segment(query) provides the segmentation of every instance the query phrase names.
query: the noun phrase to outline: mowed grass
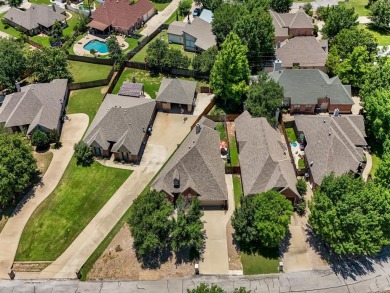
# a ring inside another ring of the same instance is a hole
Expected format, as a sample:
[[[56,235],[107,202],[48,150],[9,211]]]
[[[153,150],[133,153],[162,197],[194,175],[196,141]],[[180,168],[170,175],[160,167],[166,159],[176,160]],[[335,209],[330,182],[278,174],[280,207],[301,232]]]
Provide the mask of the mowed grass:
[[[91,123],[97,112],[102,102],[104,95],[101,91],[102,91],[103,87],[98,87],[92,88],[71,91],[67,108],[67,114],[84,113],[89,116],[89,123]]]
[[[153,2],[153,3],[155,7],[158,11],[163,11],[170,3],[171,2],[161,3]]]
[[[17,251],[15,259],[18,261],[53,261],[61,255],[105,204],[130,175],[132,171],[106,167],[96,162],[89,167],[84,167],[76,165],[76,159],[72,158],[59,184],[54,191],[34,212],[23,231]]]
[[[6,25],[4,24],[0,21],[0,31],[1,31],[10,35],[16,38],[19,37],[20,33],[20,32],[16,30],[16,29],[11,26]],[[2,19],[3,19],[7,12],[5,12],[0,14],[0,20]]]
[[[378,168],[379,165],[381,161],[381,159],[378,155],[374,154],[371,154],[372,160],[372,167],[370,172],[370,176],[371,174],[372,178],[375,178],[375,173]]]
[[[235,136],[234,136],[230,138],[229,143],[230,153],[231,161],[231,165],[234,166],[239,166],[239,160],[238,151],[237,147],[236,140]]]
[[[251,254],[241,253],[241,263],[242,261],[244,275],[251,275],[264,274],[277,273],[278,271],[279,259],[278,248],[274,249],[264,250],[263,249],[262,254],[255,253],[257,254]]]
[[[293,128],[289,127],[285,128],[287,136],[290,141],[290,142],[294,142],[298,140],[297,139]]]
[[[85,82],[90,81],[103,79],[107,78],[108,75],[111,69],[111,66],[98,64],[90,63],[76,61],[72,61],[68,61],[70,71],[71,71],[75,83],[81,82]]]
[[[47,4],[47,5],[51,4],[51,1],[49,0],[29,0],[28,2],[39,5],[40,4]]]
[[[222,122],[218,122],[216,126],[216,130],[220,133],[220,140],[227,142],[227,135],[225,127],[225,124]]]
[[[73,34],[74,32],[74,28],[78,21],[79,16],[75,13],[73,13],[67,10],[66,13],[68,18],[70,14],[71,15],[73,16],[71,18],[67,20],[67,25],[68,25],[63,31],[63,35],[67,35],[69,36]]]
[[[389,46],[390,44],[390,30],[388,31],[379,31],[377,30],[373,27],[369,25],[363,24],[359,24],[358,27],[361,28],[365,29],[372,33],[376,38],[378,42],[378,45],[383,46]]]
[[[185,16],[181,16],[179,13],[178,9],[177,8],[165,22],[165,24],[170,24],[175,21],[177,20],[180,21],[184,21],[182,20],[186,17]]]
[[[243,192],[242,188],[240,175],[234,174],[233,175],[233,182],[234,196],[235,206],[237,209],[240,205],[241,197],[243,196]]]
[[[29,38],[31,39],[31,40],[44,46],[45,47],[51,47],[50,40],[49,36],[44,36],[36,35]]]
[[[368,0],[349,0],[346,2],[340,2],[339,5],[343,5],[349,8],[354,7],[356,13],[360,16],[368,16],[369,14],[369,9],[365,8],[368,4]]]

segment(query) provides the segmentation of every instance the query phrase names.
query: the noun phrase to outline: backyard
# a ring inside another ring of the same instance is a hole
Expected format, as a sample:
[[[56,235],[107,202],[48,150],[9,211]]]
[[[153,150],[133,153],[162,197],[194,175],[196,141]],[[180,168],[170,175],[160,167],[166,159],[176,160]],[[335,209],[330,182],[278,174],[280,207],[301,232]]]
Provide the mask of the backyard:
[[[73,61],[68,60],[69,68],[72,74],[75,83],[84,82],[95,80],[106,79],[111,69],[111,65],[104,65],[92,63]]]
[[[19,31],[18,31],[14,28],[10,26],[5,24],[1,21],[0,22],[0,31],[1,31],[10,35],[16,38],[19,37],[20,33]],[[3,12],[5,13],[0,14],[0,20],[3,19],[3,18],[7,12]]]
[[[287,137],[288,137],[289,141],[289,142],[293,142],[297,141],[297,140],[294,129],[291,127],[286,127],[285,129]]]
[[[368,4],[368,0],[347,0],[349,1],[342,2],[338,5],[344,5],[349,8],[354,7],[356,13],[360,16],[368,16],[369,14],[369,9],[365,8]]]
[[[237,209],[240,205],[240,201],[243,194],[243,192],[242,188],[240,175],[234,174],[233,175],[233,184],[234,194],[235,206]]]
[[[276,248],[274,249],[263,249],[261,254],[258,253],[252,254],[241,253],[241,263],[242,261],[244,275],[268,274],[273,273],[278,273],[279,258],[278,249]]]
[[[76,159],[72,158],[59,184],[53,192],[34,212],[23,231],[17,251],[15,259],[19,261],[49,261],[54,260],[61,255],[85,227],[101,209],[110,198],[130,175],[132,171],[106,167],[96,162],[89,167],[83,167],[76,164]]]
[[[49,0],[28,0],[28,2],[39,5],[40,4],[46,4],[48,5],[52,2]]]
[[[389,46],[390,44],[390,31],[379,31],[372,27],[373,26],[363,24],[359,24],[358,27],[361,28],[365,29],[371,32],[376,38],[378,42],[378,45],[383,46]]]

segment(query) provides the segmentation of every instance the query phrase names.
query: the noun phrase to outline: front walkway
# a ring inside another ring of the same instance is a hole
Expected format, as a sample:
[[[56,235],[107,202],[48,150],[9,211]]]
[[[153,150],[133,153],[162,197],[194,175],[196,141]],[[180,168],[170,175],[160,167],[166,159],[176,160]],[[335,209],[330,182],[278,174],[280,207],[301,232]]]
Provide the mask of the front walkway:
[[[362,176],[363,180],[366,181],[368,180],[368,177],[371,171],[372,167],[372,156],[366,151],[364,151],[364,153],[366,157],[366,165],[363,171]]]
[[[134,166],[134,171],[131,175],[115,193],[106,204],[85,228],[62,255],[41,272],[35,273],[17,273],[16,278],[21,279],[50,279],[48,278],[69,279],[76,278],[75,272],[79,270],[131,205],[133,201],[143,190],[189,132],[192,124],[195,120],[196,116],[190,117],[184,122],[184,115],[162,113],[158,113],[155,122],[153,132],[145,149],[140,166]]]
[[[0,234],[0,279],[8,279],[8,271],[12,266],[16,252],[22,232],[27,222],[36,208],[51,194],[59,182],[73,154],[73,150],[74,144],[78,142],[82,137],[88,125],[88,116],[84,114],[72,114],[68,115],[71,120],[66,120],[63,126],[61,137],[62,147],[57,150],[53,149],[53,158],[47,171],[42,179],[41,184],[37,186],[30,192],[26,196],[18,206],[7,222]]]
[[[204,211],[204,215],[202,219],[205,223],[204,227],[206,232],[205,250],[203,254],[203,260],[199,264],[199,273],[205,275],[225,275],[229,274],[229,264],[227,244],[226,226],[232,215],[235,207],[234,203],[233,180],[232,175],[225,175],[228,192],[228,211]]]

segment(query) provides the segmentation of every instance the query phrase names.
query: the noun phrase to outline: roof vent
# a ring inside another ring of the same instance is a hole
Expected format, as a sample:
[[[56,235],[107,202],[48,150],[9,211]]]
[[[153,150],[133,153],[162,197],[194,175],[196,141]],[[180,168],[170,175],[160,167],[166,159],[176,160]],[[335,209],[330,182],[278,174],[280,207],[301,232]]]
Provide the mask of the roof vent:
[[[314,162],[312,160],[310,163],[310,167],[312,167]]]
[[[326,120],[324,118],[323,123],[326,123]]]
[[[328,135],[331,136],[331,132],[329,132]]]

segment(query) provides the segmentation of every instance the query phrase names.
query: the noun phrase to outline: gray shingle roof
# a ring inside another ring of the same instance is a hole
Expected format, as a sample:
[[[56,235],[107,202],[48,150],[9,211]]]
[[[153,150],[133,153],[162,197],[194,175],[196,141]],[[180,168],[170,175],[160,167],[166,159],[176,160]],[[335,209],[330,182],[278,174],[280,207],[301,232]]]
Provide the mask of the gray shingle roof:
[[[276,131],[263,117],[257,118],[251,117],[250,113],[246,111],[235,120],[236,136],[239,148],[239,155],[243,188],[245,195],[261,193],[273,189],[280,191],[289,188],[298,196],[299,195],[296,189],[296,179],[294,167],[287,151],[287,146],[281,141],[281,134]]]
[[[289,32],[287,28],[308,28],[313,29],[313,24],[311,18],[305,13],[303,9],[300,8],[296,13],[279,13],[272,11],[270,11],[275,29],[275,37],[288,37]]]
[[[213,17],[213,13],[212,11],[207,9],[203,9],[199,17],[200,18],[209,23],[212,23]]]
[[[195,18],[192,22],[191,24],[188,24],[184,27],[183,32],[196,38],[195,45],[203,50],[206,50],[211,47],[215,45],[216,45],[216,41],[215,36],[212,32],[212,24],[200,18]]]
[[[84,141],[91,146],[99,146],[107,150],[109,146],[109,142],[113,142],[112,151],[125,151],[136,155],[139,151],[148,126],[155,108],[155,101],[141,97],[137,99],[125,96],[107,94],[85,136]]]
[[[164,191],[172,196],[175,193],[180,193],[186,191],[189,187],[200,195],[200,200],[226,200],[228,195],[225,177],[225,170],[224,163],[220,153],[220,142],[219,133],[215,130],[203,124],[200,131],[197,135],[195,127],[190,133],[180,146],[155,180],[151,186],[158,191]],[[178,189],[173,186],[173,179],[180,179],[180,185]]]
[[[21,88],[21,92],[16,92],[6,96],[3,104],[0,108],[0,123],[5,123],[5,127],[11,127],[15,126],[30,125],[26,133],[29,134],[38,126],[45,128],[48,130],[57,129],[62,113],[61,113],[67,88],[67,79],[57,79],[59,80],[54,80],[50,83],[34,84],[27,86]]]
[[[191,81],[185,80],[174,78],[176,79],[163,78],[157,95],[156,102],[166,102],[180,104],[192,105],[194,100],[196,89],[196,81]]]
[[[144,85],[141,83],[123,82],[118,94],[121,95],[127,96],[138,97],[142,95]]]
[[[187,24],[186,22],[179,21],[175,21],[171,23],[168,28],[168,34],[178,35],[181,36],[183,32],[183,30]]]
[[[349,90],[350,88],[342,84],[338,77],[333,78],[329,78],[328,75],[317,69],[288,69],[280,71],[275,71],[268,74],[284,88],[284,96],[287,98],[291,98],[291,104],[317,104],[319,98],[329,97],[332,104],[337,104],[350,105],[354,104]]]
[[[325,66],[326,60],[328,55],[326,51],[322,48],[320,44],[315,37],[307,36],[309,37],[295,37],[289,40],[280,48],[276,49],[276,55],[277,59],[281,60],[283,67],[293,67],[293,63],[298,63],[301,67],[306,66]]]
[[[47,28],[51,27],[56,21],[64,21],[67,17],[61,13],[65,13],[65,10],[57,6],[54,6],[55,12],[52,7],[44,4],[36,5],[31,3],[31,7],[25,11],[12,7],[5,16],[5,18],[11,21],[28,30],[37,28],[41,25]]]
[[[302,115],[295,115],[295,123],[298,131],[303,131],[307,144],[305,151],[308,163],[313,162],[313,164],[310,168],[314,181],[317,185],[321,184],[323,177],[333,172],[338,176],[350,171],[356,171],[360,163],[363,159],[363,150],[361,146],[366,146],[363,116],[357,115],[343,115],[338,117]]]

